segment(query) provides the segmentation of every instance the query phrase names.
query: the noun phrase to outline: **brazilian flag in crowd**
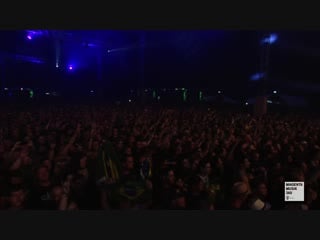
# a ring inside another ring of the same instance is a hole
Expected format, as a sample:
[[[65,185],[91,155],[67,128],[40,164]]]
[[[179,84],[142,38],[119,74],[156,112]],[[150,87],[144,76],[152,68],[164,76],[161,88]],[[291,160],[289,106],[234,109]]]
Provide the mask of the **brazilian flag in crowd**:
[[[100,147],[97,164],[97,174],[96,172],[97,181],[103,180],[108,183],[108,180],[113,180],[114,184],[118,182],[120,178],[119,174],[120,166],[120,160],[111,142],[107,141]]]
[[[103,190],[108,191],[108,200],[111,206],[117,205],[118,200],[117,193],[117,189],[119,188],[120,180],[121,163],[119,158],[114,148],[112,143],[106,140],[100,147],[98,155],[96,173],[96,178],[98,186]]]
[[[122,198],[124,198],[128,200],[136,205],[145,204],[152,201],[152,190],[148,188],[147,187],[147,181],[151,179],[151,164],[147,161],[143,162],[145,163],[140,164],[136,170],[131,176],[126,178],[121,181],[119,188],[117,191],[118,196]]]
[[[115,204],[122,198],[125,198],[129,200],[137,203],[141,201],[143,202],[147,199],[152,198],[152,192],[146,191],[145,182],[145,178],[139,177],[142,172],[145,173],[142,175],[150,175],[151,170],[151,166],[145,167],[144,165],[141,169],[137,179],[133,179],[125,181],[124,182],[120,175],[121,169],[121,164],[120,159],[111,142],[106,141],[101,147],[99,152],[97,166],[97,173],[96,177],[97,181],[109,191],[110,200]],[[110,181],[108,180],[112,180],[112,184],[106,184]]]

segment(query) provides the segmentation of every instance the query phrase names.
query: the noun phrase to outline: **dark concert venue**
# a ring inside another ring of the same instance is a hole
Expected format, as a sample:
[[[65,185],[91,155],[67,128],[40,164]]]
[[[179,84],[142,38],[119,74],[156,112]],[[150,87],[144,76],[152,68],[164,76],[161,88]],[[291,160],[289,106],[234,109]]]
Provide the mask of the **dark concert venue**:
[[[292,31],[278,31],[170,30],[20,30],[16,31],[0,31],[0,210],[63,210],[67,211],[124,209],[138,210],[320,210],[320,73],[320,32]]]

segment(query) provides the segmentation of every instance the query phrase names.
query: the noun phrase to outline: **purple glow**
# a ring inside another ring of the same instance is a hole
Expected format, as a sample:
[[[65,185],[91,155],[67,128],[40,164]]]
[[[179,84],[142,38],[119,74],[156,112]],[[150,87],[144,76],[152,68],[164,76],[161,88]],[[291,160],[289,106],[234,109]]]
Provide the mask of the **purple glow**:
[[[73,70],[73,67],[71,66],[69,66],[69,70]]]
[[[276,42],[278,38],[277,34],[273,34],[275,33],[271,34],[269,34],[271,35],[267,37],[262,40],[262,43],[265,43],[272,44]]]
[[[28,40],[32,40],[32,38],[29,34],[27,37]]]
[[[265,75],[265,73],[257,73],[253,75],[250,77],[251,82],[252,81],[258,81],[262,79]]]
[[[278,36],[275,34],[271,34],[269,38],[269,43],[271,44],[275,42],[276,41],[277,41]]]
[[[16,54],[18,55],[15,55],[16,60],[29,62],[32,63],[40,64],[44,63],[44,60],[31,56]]]

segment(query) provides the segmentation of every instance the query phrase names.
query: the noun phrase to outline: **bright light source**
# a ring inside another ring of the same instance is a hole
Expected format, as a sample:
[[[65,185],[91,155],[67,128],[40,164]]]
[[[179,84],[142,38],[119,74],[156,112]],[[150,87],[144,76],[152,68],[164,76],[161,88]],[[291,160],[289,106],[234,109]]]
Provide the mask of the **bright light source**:
[[[248,101],[247,103],[246,101],[245,105],[249,105]]]
[[[108,53],[110,53],[112,51],[108,49],[107,52]]]
[[[271,34],[269,38],[269,43],[271,44],[275,42],[277,40],[278,36],[275,34]]]
[[[4,88],[5,91],[9,90],[7,89],[9,88]]]
[[[219,91],[218,90],[218,94],[221,94],[223,92]]]
[[[22,91],[25,89],[21,88],[19,89]]]
[[[267,100],[267,103],[272,103],[272,101],[271,100]]]
[[[32,36],[31,35],[27,35],[27,39],[30,40],[32,40]]]
[[[94,91],[92,90],[89,92],[94,93]]]
[[[48,92],[46,92],[45,95],[50,95],[50,93]]]
[[[265,43],[272,44],[277,41],[278,37],[277,35],[273,33],[274,34],[271,34],[267,37],[262,40],[262,43]]]
[[[178,88],[175,88],[175,91],[178,91]]]
[[[56,64],[56,68],[59,68],[59,64],[57,62]]]
[[[130,100],[129,98],[129,102],[132,102],[131,98]]]
[[[70,65],[68,68],[70,69],[68,70],[73,70],[73,66]]]
[[[272,92],[275,94],[277,94],[277,91],[275,90]]]

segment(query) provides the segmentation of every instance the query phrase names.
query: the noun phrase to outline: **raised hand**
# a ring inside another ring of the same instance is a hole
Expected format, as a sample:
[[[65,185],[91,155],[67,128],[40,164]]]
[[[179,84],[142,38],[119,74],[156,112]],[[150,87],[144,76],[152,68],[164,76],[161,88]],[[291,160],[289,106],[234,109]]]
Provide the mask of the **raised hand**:
[[[68,195],[70,192],[71,181],[68,180],[66,181],[62,184],[63,190],[66,195]]]

